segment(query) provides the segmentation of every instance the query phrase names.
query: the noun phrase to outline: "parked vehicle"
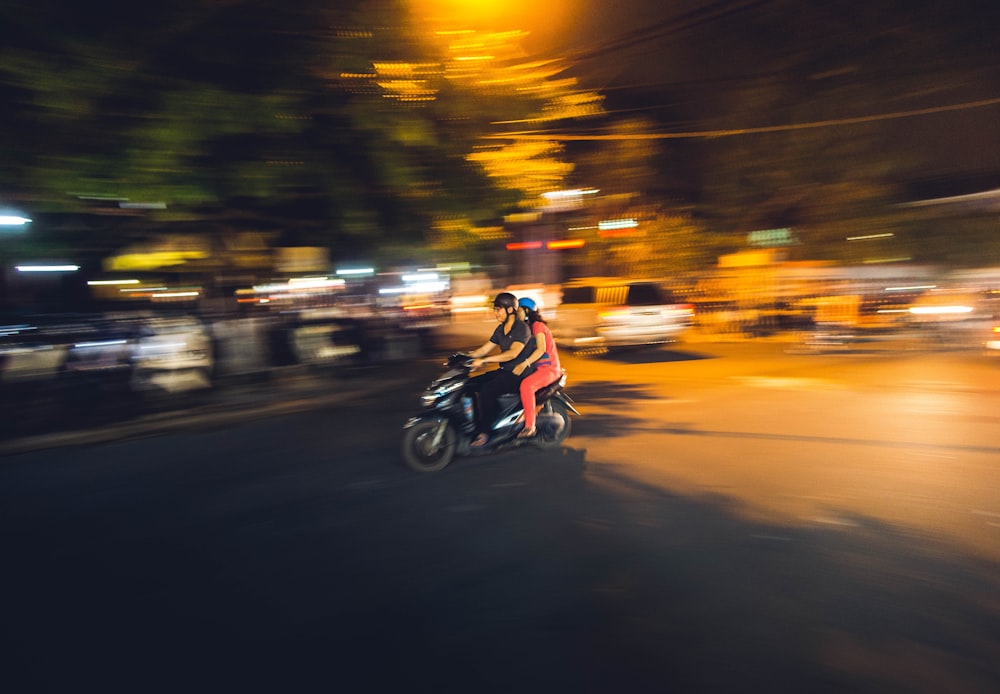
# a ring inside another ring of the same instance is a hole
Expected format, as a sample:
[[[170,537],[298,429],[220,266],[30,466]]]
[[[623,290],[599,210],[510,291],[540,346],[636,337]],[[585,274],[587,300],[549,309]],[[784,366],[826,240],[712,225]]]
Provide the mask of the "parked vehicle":
[[[44,321],[35,316],[20,316],[6,320],[4,325],[0,325],[0,384],[29,383],[56,380],[65,364],[70,345],[84,334],[82,326],[70,321],[60,321],[56,319]]]
[[[989,325],[987,333],[984,342],[984,346],[988,354],[995,355],[1000,355],[1000,316],[994,316]]]
[[[693,324],[695,307],[691,304],[678,301],[671,292],[653,281],[606,277],[576,279],[563,285],[561,302],[556,316],[549,325],[558,344],[575,351],[604,350],[610,348],[678,342]]]
[[[106,389],[116,390],[173,392],[205,388],[210,385],[214,364],[212,341],[208,328],[197,318],[186,314],[167,315],[142,312],[56,316],[34,316],[0,327],[0,381],[25,383],[58,382],[71,386],[94,384]]]
[[[939,348],[967,348],[979,345],[981,341],[980,334],[989,324],[989,314],[985,312],[983,305],[983,295],[977,292],[934,288],[920,295],[909,307],[910,323],[926,344]]]
[[[476,432],[477,412],[474,395],[475,385],[470,376],[472,359],[462,354],[454,354],[447,360],[445,373],[430,383],[421,396],[421,413],[409,419],[404,425],[401,449],[403,460],[411,469],[421,472],[437,472],[450,465],[455,455],[486,454],[522,445],[534,445],[544,449],[557,448],[566,440],[571,430],[570,412],[579,415],[564,387],[566,382],[565,370],[559,380],[539,390],[535,396],[540,410],[536,420],[537,435],[530,438],[517,438],[523,427],[523,410],[518,393],[500,395],[500,410],[497,420],[489,424],[490,441],[481,449],[470,446]]]
[[[131,389],[138,392],[150,391],[177,392],[205,389],[211,387],[213,366],[213,353],[211,337],[205,325],[195,317],[184,315],[169,317],[152,316],[144,320],[137,326],[131,352]]]

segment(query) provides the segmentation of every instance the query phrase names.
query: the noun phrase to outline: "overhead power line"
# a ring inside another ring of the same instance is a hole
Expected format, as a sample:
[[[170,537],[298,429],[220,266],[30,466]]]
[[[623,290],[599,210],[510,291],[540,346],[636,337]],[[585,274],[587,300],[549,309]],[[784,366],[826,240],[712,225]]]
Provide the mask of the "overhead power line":
[[[512,132],[485,136],[486,139],[550,140],[559,141],[643,140],[715,138],[754,134],[792,131],[832,127],[897,119],[1000,105],[1000,97],[983,100],[907,111],[901,111],[857,117],[749,128],[660,133],[611,134],[596,135],[548,133],[537,130]]]
[[[570,59],[578,61],[599,58],[611,52],[627,49],[651,41],[657,40],[673,34],[705,24],[763,5],[769,4],[772,0],[719,0],[706,6],[691,10],[645,27],[628,32],[619,37],[594,46],[590,46],[569,55]]]

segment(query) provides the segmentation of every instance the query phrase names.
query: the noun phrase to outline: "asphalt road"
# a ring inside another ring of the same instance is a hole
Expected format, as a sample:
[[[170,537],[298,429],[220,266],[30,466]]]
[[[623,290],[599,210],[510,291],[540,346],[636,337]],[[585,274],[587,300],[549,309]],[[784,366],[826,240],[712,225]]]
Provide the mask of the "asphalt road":
[[[62,691],[79,688],[109,691],[459,691],[463,692],[860,691],[993,692],[1000,684],[1000,549],[1000,495],[996,479],[1000,367],[975,355],[935,352],[789,356],[780,342],[693,345],[584,359],[566,355],[571,391],[582,410],[567,448],[555,453],[528,451],[460,460],[439,475],[415,475],[398,464],[399,429],[435,364],[424,361],[374,374],[321,400],[303,396],[267,399],[274,411],[250,406],[130,433],[123,438],[60,444],[5,454],[0,470],[7,603],[3,622],[9,691]]]

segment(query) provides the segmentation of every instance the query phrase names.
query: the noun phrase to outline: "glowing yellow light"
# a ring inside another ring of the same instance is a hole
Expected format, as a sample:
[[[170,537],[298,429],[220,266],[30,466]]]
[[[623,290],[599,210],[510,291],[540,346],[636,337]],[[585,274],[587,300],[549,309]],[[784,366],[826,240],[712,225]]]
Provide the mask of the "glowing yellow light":
[[[570,249],[583,247],[586,242],[582,239],[568,239],[566,240],[553,241],[547,242],[546,247],[550,250]]]

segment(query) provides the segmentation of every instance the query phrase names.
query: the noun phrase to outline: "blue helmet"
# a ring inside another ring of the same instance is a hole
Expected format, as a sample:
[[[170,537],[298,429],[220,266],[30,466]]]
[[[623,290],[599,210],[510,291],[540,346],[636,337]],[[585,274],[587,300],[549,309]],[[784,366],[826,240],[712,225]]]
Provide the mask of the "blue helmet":
[[[518,300],[518,306],[533,311],[537,310],[537,306],[536,302],[532,299],[528,297],[523,297]]]

